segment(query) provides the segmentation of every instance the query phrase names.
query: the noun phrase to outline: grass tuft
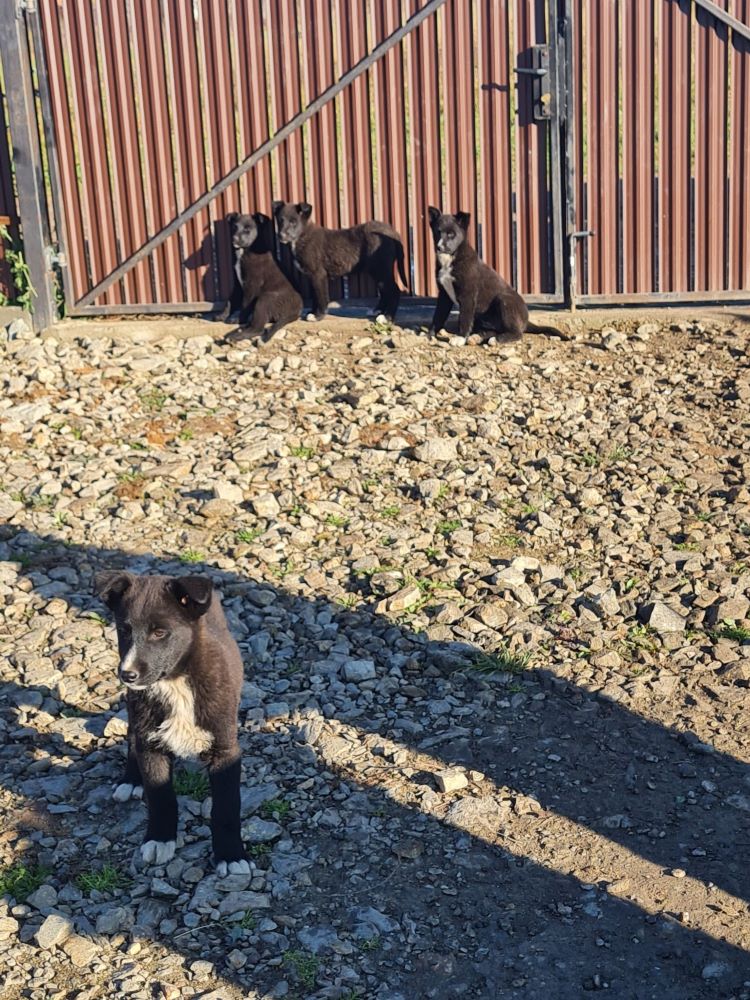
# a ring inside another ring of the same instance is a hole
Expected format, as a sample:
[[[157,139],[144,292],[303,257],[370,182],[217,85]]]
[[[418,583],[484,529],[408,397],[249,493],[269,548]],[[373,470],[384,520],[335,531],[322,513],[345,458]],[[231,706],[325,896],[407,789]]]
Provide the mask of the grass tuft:
[[[32,865],[28,867],[22,864],[18,864],[0,869],[0,896],[10,895],[18,902],[24,902],[26,898],[43,884],[51,870],[40,865]]]
[[[490,653],[481,652],[476,658],[472,667],[479,672],[488,675],[500,673],[508,673],[516,675],[520,675],[526,672],[532,660],[532,654],[528,652],[521,652],[511,651],[506,645],[502,645]]]
[[[128,886],[131,881],[127,875],[114,865],[106,864],[100,868],[81,872],[75,879],[76,886],[84,892],[88,894],[95,890],[99,892],[108,892]]]

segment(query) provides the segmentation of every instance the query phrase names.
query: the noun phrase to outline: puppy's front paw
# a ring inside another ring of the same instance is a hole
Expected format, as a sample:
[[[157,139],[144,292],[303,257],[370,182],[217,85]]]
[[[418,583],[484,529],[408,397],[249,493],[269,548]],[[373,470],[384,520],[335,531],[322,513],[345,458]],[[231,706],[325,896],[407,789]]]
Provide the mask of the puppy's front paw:
[[[132,798],[141,799],[143,795],[143,789],[141,785],[135,785],[126,782],[118,784],[115,789],[112,796],[113,800],[119,802],[126,802]]]
[[[176,848],[176,843],[174,840],[163,842],[165,841],[148,840],[141,845],[141,855],[144,862],[148,864],[162,865],[170,861],[174,856]]]
[[[241,327],[227,335],[225,339],[227,343],[234,344],[255,339],[257,338],[257,335],[242,327]]]
[[[305,320],[309,322],[315,322],[318,318],[315,313],[311,312],[310,312],[305,315]]]
[[[219,861],[216,867],[216,872],[219,877],[223,877],[234,874],[250,874],[250,863],[246,860],[240,860],[236,861]]]

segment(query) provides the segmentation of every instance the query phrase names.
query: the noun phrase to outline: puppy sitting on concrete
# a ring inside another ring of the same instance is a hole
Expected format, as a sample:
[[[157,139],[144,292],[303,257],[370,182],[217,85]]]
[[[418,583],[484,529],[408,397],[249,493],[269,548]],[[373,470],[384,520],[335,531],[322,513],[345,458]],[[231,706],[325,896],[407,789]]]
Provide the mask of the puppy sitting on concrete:
[[[237,733],[239,699],[244,674],[239,650],[228,629],[218,596],[214,593],[211,581],[204,577],[137,576],[120,570],[98,573],[95,590],[115,615],[120,659],[119,676],[127,688],[128,752],[125,773],[113,796],[117,801],[127,801],[142,783],[148,811],[147,831],[140,851],[145,862],[163,865],[175,854],[177,827],[177,802],[172,782],[173,758],[196,757],[207,762],[212,796],[211,818],[213,851],[219,875],[250,872],[240,833],[240,793],[241,761]]]
[[[431,205],[428,210],[436,253],[436,276],[439,289],[438,298],[429,333],[433,334],[443,327],[455,303],[459,309],[459,334],[465,338],[475,331],[491,334],[508,334],[516,340],[526,331],[545,333],[565,339],[570,339],[555,327],[541,326],[529,322],[528,308],[520,294],[493,270],[479,259],[477,254],[466,238],[470,219],[469,213],[445,214]]]
[[[407,287],[404,265],[404,252],[401,238],[395,229],[386,223],[374,220],[345,229],[326,229],[310,221],[312,207],[305,202],[295,204],[276,201],[272,204],[280,241],[291,246],[296,264],[310,279],[313,289],[313,313],[307,315],[308,320],[321,319],[325,316],[329,302],[329,280],[360,272],[369,274],[377,282],[379,297],[376,312],[391,320],[395,318],[401,293],[395,278],[396,267],[403,285]]]
[[[234,343],[262,336],[268,323],[273,324],[263,338],[269,340],[277,330],[300,318],[302,299],[278,266],[274,254],[273,224],[269,217],[261,213],[251,215],[236,214],[231,218],[232,240],[235,256],[235,288],[220,318],[226,319],[241,293],[239,327],[227,336],[227,342]]]

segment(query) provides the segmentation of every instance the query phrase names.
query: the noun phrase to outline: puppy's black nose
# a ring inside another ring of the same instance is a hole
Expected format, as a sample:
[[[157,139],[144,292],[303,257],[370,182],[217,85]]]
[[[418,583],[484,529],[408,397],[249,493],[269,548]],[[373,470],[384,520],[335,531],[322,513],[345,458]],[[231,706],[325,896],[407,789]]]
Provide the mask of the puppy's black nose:
[[[127,684],[133,684],[138,678],[138,674],[134,671],[126,670],[124,671],[120,671],[120,677],[123,682]]]

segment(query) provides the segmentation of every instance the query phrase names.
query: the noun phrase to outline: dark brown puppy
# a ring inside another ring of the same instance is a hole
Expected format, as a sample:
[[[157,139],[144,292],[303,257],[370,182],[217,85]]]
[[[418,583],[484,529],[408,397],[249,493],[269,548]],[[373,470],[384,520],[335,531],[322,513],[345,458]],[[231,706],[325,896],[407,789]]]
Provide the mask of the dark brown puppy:
[[[270,339],[276,331],[299,318],[302,307],[302,299],[279,268],[273,252],[274,248],[273,226],[271,218],[261,213],[251,215],[237,214],[232,218],[232,241],[235,254],[235,276],[242,289],[241,309],[238,328],[227,336],[227,342],[234,343],[263,335],[268,322],[273,324],[264,339]],[[231,308],[232,298],[226,308]]]
[[[375,312],[393,320],[397,312],[401,292],[395,280],[396,267],[405,288],[407,283],[404,267],[404,252],[401,238],[396,230],[386,223],[374,220],[345,229],[326,229],[310,221],[312,207],[305,202],[295,204],[277,201],[272,204],[280,241],[291,246],[297,266],[310,278],[313,288],[313,314],[308,315],[307,319],[321,319],[325,315],[329,302],[329,280],[360,272],[368,273],[378,284],[379,299]]]
[[[212,795],[211,821],[213,850],[219,874],[250,872],[240,834],[240,789],[241,763],[237,732],[238,709],[244,670],[237,644],[229,632],[221,605],[209,579],[199,576],[140,576],[120,571],[107,571],[96,575],[96,591],[114,613],[120,658],[119,677],[127,687],[128,733],[128,755],[124,778],[113,794],[117,801],[127,801],[142,783],[149,817],[141,854],[146,863],[164,864],[174,856],[177,827],[177,803],[172,782],[174,757],[196,757],[207,762]]]
[[[454,215],[440,213],[439,209],[429,206],[428,211],[436,254],[436,276],[439,287],[439,295],[429,333],[434,333],[443,327],[454,304],[459,306],[459,334],[466,337],[476,330],[487,333],[508,334],[517,339],[526,331],[548,333],[563,339],[570,339],[556,328],[530,324],[528,309],[521,295],[492,269],[480,260],[466,238],[471,215],[462,211]]]

